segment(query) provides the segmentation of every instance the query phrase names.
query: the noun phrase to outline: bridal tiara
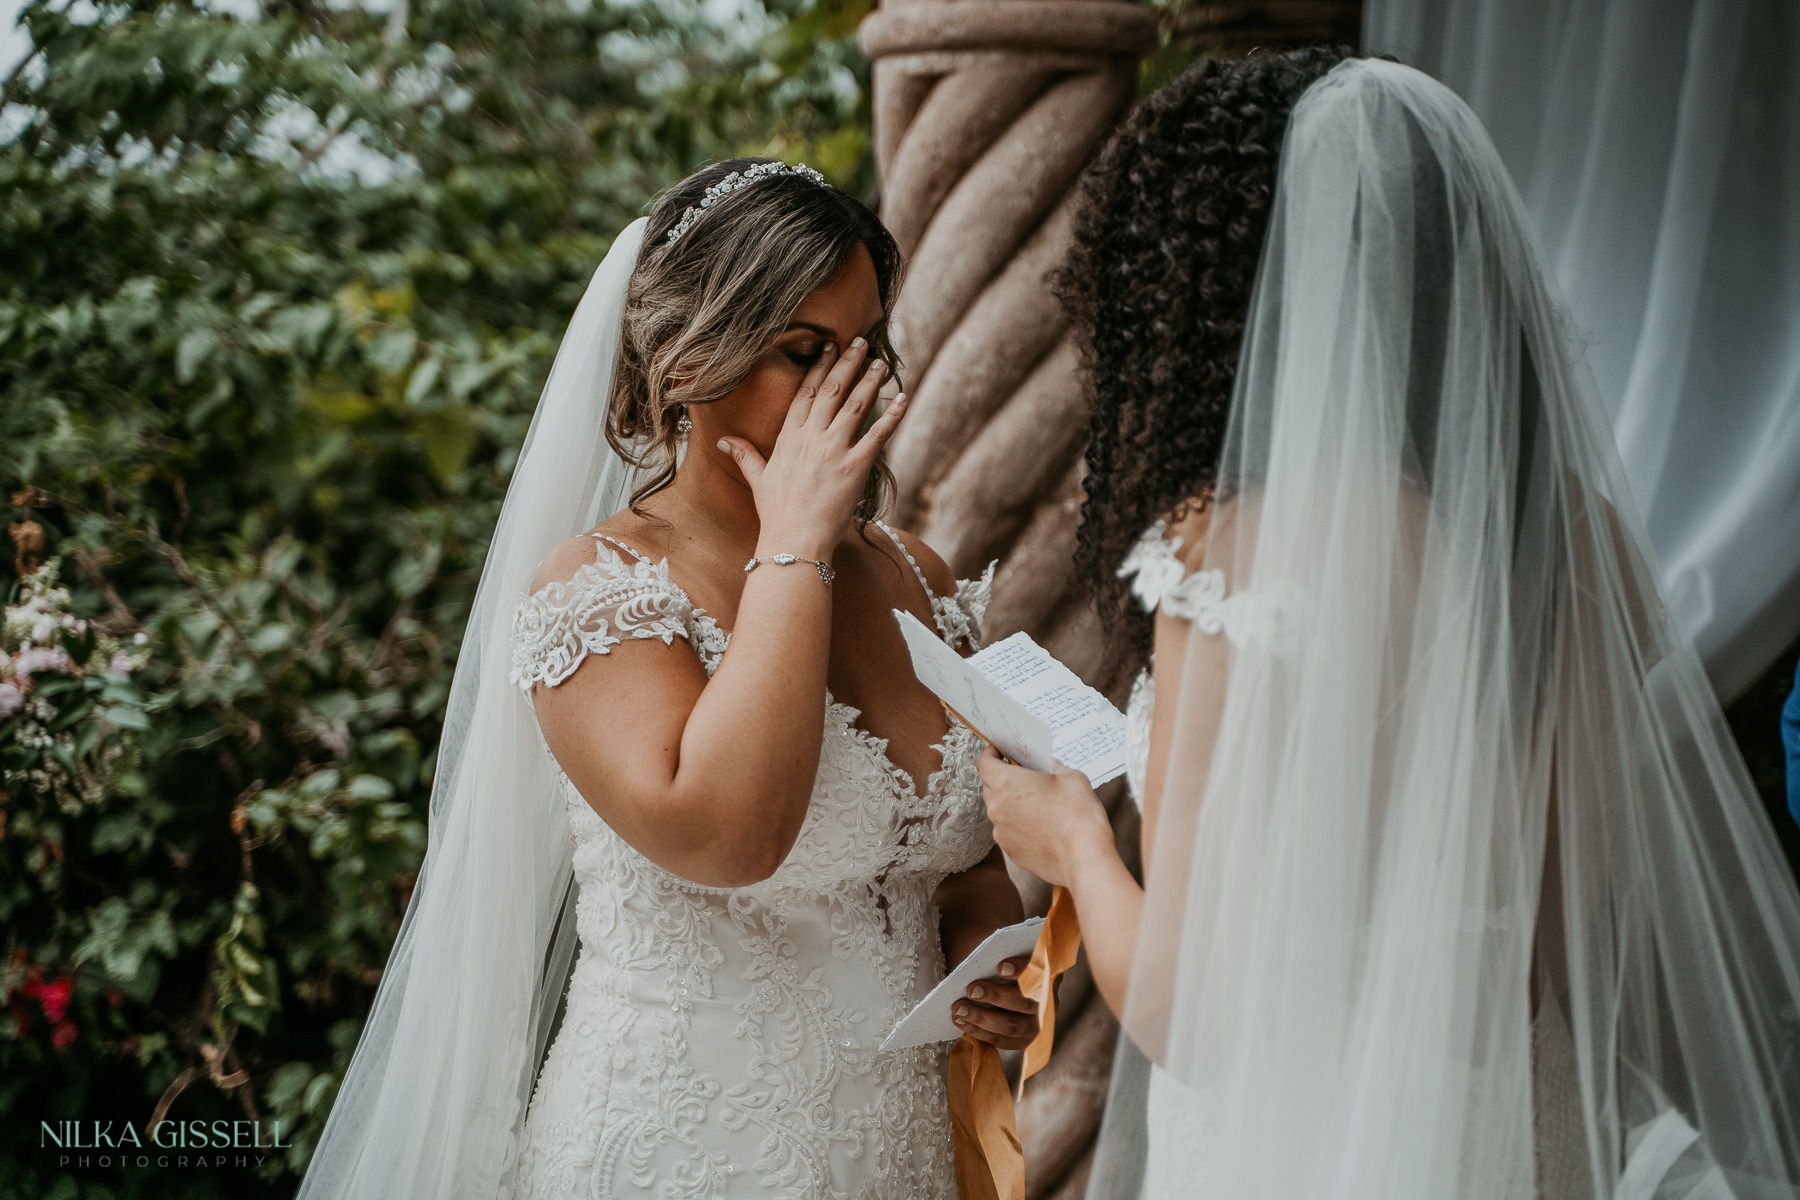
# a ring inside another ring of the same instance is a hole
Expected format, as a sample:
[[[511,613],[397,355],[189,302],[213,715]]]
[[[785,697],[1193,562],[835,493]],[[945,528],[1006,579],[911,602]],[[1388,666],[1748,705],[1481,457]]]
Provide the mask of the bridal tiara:
[[[718,201],[760,179],[788,175],[801,176],[820,186],[829,186],[827,181],[819,172],[804,164],[789,164],[778,160],[760,163],[741,171],[734,171],[719,182],[707,188],[701,201],[686,208],[679,220],[666,236],[664,246],[671,246],[684,235],[708,208]]]

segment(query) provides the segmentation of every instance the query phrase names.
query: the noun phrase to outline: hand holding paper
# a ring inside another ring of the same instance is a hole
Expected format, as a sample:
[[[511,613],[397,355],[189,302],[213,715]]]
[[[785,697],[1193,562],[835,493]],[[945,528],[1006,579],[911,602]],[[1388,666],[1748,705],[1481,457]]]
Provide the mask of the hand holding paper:
[[[918,678],[962,721],[1013,761],[1037,771],[1051,772],[1056,761],[1084,773],[1095,787],[1124,773],[1124,716],[1099,693],[1022,632],[962,659],[912,614],[895,609]]]
[[[964,998],[969,984],[997,976],[1000,965],[1008,959],[1030,955],[1036,946],[1044,918],[1034,918],[994,931],[900,1021],[881,1044],[880,1049],[889,1050],[957,1039],[962,1034],[952,1020],[952,1005]]]

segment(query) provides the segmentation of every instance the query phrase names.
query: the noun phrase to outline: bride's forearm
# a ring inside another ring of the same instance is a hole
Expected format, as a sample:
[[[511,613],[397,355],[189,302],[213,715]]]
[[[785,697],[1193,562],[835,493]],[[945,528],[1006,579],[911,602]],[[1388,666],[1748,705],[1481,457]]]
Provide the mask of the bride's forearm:
[[[729,651],[696,702],[683,729],[670,787],[671,817],[691,835],[704,829],[714,850],[695,857],[716,860],[715,870],[736,886],[766,878],[784,860],[804,821],[815,779],[822,739],[831,612],[830,589],[808,563],[759,567],[746,582]]]
[[[1076,907],[1090,968],[1101,995],[1116,1017],[1124,1012],[1144,899],[1143,890],[1128,870],[1111,842],[1096,842],[1071,863],[1073,868],[1067,885]]]

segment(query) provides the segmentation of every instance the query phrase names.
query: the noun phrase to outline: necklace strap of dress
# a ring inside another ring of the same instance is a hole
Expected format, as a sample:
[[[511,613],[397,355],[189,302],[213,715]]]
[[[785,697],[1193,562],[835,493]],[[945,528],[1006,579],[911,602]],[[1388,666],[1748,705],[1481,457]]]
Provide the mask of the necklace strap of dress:
[[[924,572],[914,557],[893,529],[885,521],[875,520],[874,524],[886,534],[903,556],[912,569],[928,600],[933,602],[937,599],[928,582]]]
[[[628,545],[608,535],[599,533],[591,535],[598,541],[606,543],[630,555],[638,562],[650,562],[648,558]]]

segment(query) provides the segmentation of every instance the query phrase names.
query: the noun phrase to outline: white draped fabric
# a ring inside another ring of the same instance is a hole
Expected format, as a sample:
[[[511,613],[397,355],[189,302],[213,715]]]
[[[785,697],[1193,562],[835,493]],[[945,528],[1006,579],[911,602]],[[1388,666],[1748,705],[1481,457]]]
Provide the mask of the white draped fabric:
[[[541,741],[528,701],[511,682],[513,612],[551,548],[625,507],[633,474],[603,433],[628,284],[643,244],[646,221],[641,218],[619,233],[593,277],[566,331],[522,449],[488,553],[454,674],[431,799],[427,854],[368,1020],[297,1195],[304,1200],[506,1200],[528,1102],[573,958],[576,938],[571,835],[556,765]]]
[[[1745,688],[1800,631],[1800,68],[1800,5],[1792,0],[1367,0],[1363,47],[1424,69],[1461,94],[1485,124],[1525,200],[1542,256],[1556,273],[1588,353],[1673,609],[1700,652],[1717,691],[1728,699]]]

